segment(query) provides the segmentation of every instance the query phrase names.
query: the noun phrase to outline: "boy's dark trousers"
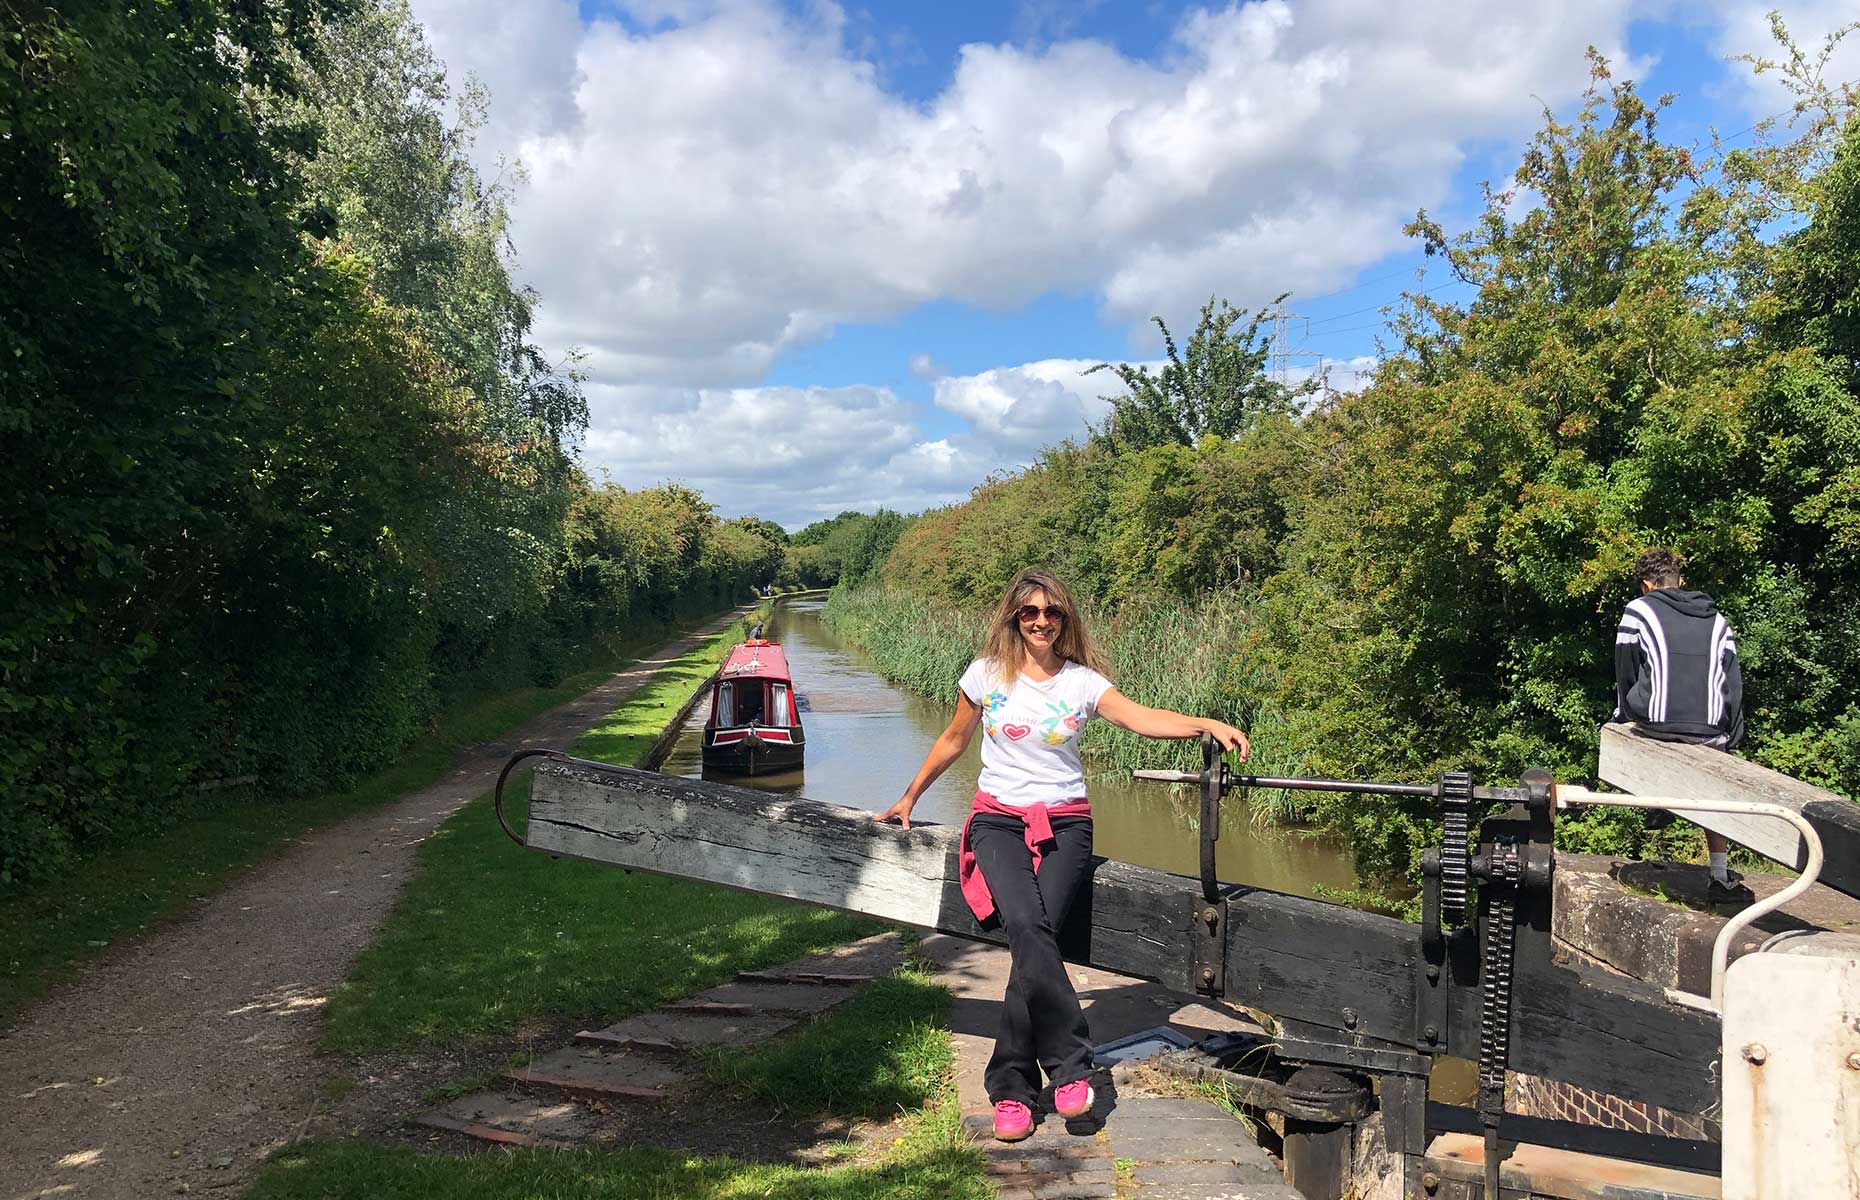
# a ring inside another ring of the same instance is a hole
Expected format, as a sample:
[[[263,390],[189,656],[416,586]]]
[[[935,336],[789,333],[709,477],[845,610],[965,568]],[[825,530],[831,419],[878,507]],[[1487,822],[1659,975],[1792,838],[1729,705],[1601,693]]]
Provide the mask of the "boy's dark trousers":
[[[1022,822],[1013,817],[977,812],[970,827],[970,846],[997,905],[998,918],[1009,942],[1011,966],[995,1048],[983,1077],[991,1103],[1016,1099],[1032,1107],[1041,1089],[1041,1070],[1056,1087],[1080,1080],[1092,1071],[1090,1032],[1056,944],[1056,934],[1091,871],[1092,823],[1089,817],[1061,817],[1051,822],[1057,844],[1045,847],[1036,878]]]

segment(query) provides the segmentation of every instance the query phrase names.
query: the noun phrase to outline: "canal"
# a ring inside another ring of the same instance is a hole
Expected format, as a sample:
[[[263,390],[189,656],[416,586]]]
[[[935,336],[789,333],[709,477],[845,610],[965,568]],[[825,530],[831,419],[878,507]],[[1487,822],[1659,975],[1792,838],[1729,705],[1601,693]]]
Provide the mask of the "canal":
[[[779,604],[765,633],[783,645],[799,696],[807,742],[805,770],[753,779],[704,775],[699,734],[708,709],[701,703],[659,768],[663,773],[687,777],[702,777],[859,808],[882,810],[898,798],[953,713],[953,702],[930,702],[885,682],[860,649],[841,640],[820,618],[825,599],[802,599]],[[1133,783],[1124,772],[1094,770],[1087,760],[1087,786],[1094,813],[1097,853],[1143,866],[1187,874],[1198,872],[1198,842],[1191,823],[1199,798],[1191,789]],[[1232,797],[1224,806],[1218,870],[1222,879],[1312,897],[1320,886],[1352,889],[1356,882],[1346,856],[1336,845],[1299,830],[1254,825],[1244,803]],[[912,820],[954,824],[966,816],[980,769],[980,737],[919,801]]]

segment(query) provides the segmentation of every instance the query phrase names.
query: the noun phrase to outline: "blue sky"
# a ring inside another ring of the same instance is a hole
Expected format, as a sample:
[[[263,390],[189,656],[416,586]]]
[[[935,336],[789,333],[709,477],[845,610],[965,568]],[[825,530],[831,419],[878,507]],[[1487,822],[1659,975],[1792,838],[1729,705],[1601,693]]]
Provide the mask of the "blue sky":
[[[1705,145],[1713,128],[1747,141],[1751,124],[1783,103],[1728,53],[1765,50],[1763,5],[1586,0],[1514,6],[1348,0],[1224,4],[1061,2],[897,4],[764,0],[412,0],[452,75],[476,74],[492,92],[482,156],[521,160],[528,175],[512,205],[518,270],[543,298],[537,334],[551,349],[584,351],[593,416],[585,458],[627,487],[676,478],[702,489],[726,516],[751,511],[793,527],[848,507],[918,509],[960,499],[990,471],[1012,468],[1101,416],[1108,376],[1079,377],[1090,363],[1154,358],[1153,313],[1184,334],[1210,294],[1250,309],[1288,290],[1294,370],[1327,364],[1333,384],[1347,386],[1373,364],[1382,309],[1410,288],[1461,290],[1399,235],[1420,206],[1456,229],[1477,211],[1480,181],[1507,179],[1544,106],[1573,114],[1586,81],[1583,48],[1594,44],[1648,95],[1677,94],[1663,125],[1671,137]],[[1811,45],[1843,12],[1833,0],[1802,0],[1787,11],[1800,40]]]

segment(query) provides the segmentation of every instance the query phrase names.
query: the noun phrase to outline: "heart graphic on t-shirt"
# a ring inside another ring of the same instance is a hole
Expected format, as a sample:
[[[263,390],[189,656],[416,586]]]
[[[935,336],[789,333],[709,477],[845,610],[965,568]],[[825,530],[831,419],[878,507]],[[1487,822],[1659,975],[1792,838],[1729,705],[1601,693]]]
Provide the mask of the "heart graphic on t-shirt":
[[[1031,727],[1027,725],[1009,724],[1002,726],[1002,731],[1012,740],[1019,740],[1027,736],[1031,731]]]

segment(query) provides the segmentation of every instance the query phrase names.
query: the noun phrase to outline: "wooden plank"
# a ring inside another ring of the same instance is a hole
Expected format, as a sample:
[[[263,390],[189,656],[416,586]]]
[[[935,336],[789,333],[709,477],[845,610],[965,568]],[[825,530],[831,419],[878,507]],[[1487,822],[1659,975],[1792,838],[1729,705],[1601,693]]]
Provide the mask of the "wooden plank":
[[[1802,813],[1822,837],[1826,859],[1820,880],[1850,895],[1860,896],[1860,807],[1846,798],[1745,759],[1705,747],[1636,736],[1628,724],[1608,724],[1600,729],[1598,776],[1601,781],[1629,794],[1778,804]],[[1805,865],[1805,849],[1799,832],[1781,821],[1752,815],[1696,812],[1681,816],[1783,865],[1798,869]]]
[[[955,828],[917,823],[909,831],[875,822],[861,810],[619,768],[544,762],[532,787],[527,842],[538,851],[692,879],[853,911],[896,923],[999,944],[1001,934],[978,926],[959,892]],[[1332,1030],[1336,1041],[1372,1039],[1412,1046],[1416,1037],[1416,975],[1420,968],[1419,926],[1329,903],[1257,889],[1233,888],[1229,894],[1226,999]],[[1666,1002],[1656,990],[1631,980],[1546,967],[1518,977],[1512,1048],[1516,1069],[1692,1112],[1715,1103],[1716,1021]],[[1068,960],[1194,992],[1192,938],[1202,905],[1196,879],[1102,859],[1059,940]],[[1480,994],[1464,931],[1450,960],[1449,1016],[1443,1050],[1476,1054]]]

